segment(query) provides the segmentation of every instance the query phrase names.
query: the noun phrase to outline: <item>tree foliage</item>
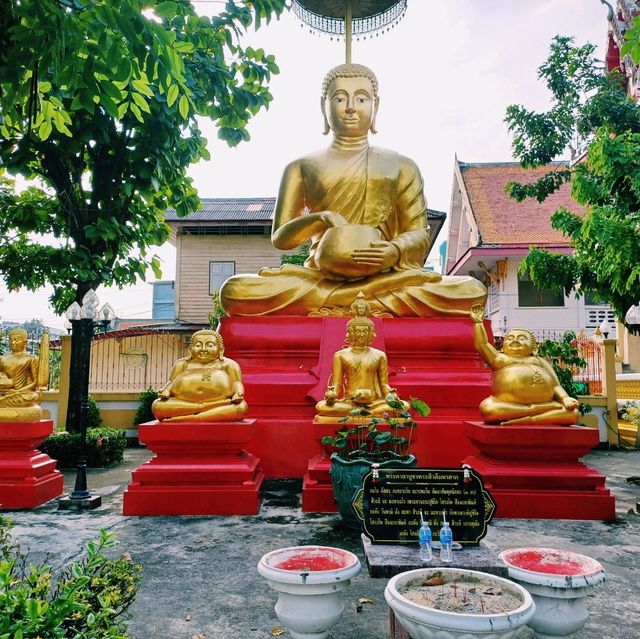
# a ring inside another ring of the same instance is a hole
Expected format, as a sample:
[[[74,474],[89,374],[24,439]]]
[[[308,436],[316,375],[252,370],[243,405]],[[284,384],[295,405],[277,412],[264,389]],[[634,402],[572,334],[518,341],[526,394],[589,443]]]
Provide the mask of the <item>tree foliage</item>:
[[[163,214],[171,206],[182,216],[199,207],[197,193],[185,171],[190,164],[210,157],[196,118],[208,117],[216,123],[219,137],[232,146],[249,139],[246,123],[272,100],[267,83],[278,68],[273,56],[241,44],[241,35],[252,25],[258,26],[284,10],[285,0],[227,1],[221,13],[211,18],[197,15],[190,0],[4,0],[0,7],[0,226],[0,269],[10,290],[25,286],[32,291],[48,283],[55,287],[51,302],[58,312],[100,284],[132,285],[150,265],[159,274],[159,259],[147,254],[148,247],[164,243],[169,233]],[[3,172],[34,181],[29,189],[17,194],[14,184],[2,176]]]
[[[519,201],[530,196],[542,201],[566,182],[570,182],[572,198],[586,210],[582,213],[573,213],[563,208],[552,215],[552,227],[561,230],[571,243],[574,252],[570,256],[553,254],[541,249],[532,249],[520,268],[540,287],[551,288],[566,294],[590,292],[599,300],[609,303],[622,321],[628,308],[640,300],[640,106],[627,96],[624,79],[619,73],[604,74],[593,54],[594,46],[575,47],[571,38],[555,37],[548,59],[537,72],[551,92],[554,103],[547,113],[535,113],[515,104],[507,109],[506,122],[513,135],[513,153],[526,168],[547,165],[577,137],[590,140],[585,157],[570,168],[555,168],[533,184],[509,184],[506,191]],[[640,20],[636,19],[635,28],[626,33],[630,38],[628,52],[640,57]]]

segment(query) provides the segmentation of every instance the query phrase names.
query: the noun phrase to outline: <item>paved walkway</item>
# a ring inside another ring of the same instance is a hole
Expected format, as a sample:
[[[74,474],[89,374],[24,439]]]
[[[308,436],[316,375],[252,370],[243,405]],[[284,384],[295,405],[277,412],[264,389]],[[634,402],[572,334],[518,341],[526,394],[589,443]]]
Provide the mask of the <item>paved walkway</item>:
[[[262,554],[278,547],[305,544],[333,545],[352,550],[362,558],[359,535],[342,525],[338,516],[301,514],[300,505],[300,483],[292,480],[269,482],[258,517],[122,517],[122,494],[130,478],[130,471],[150,456],[145,449],[128,449],[126,463],[114,469],[89,472],[89,488],[103,497],[103,506],[92,512],[77,513],[56,510],[54,503],[32,510],[9,513],[14,522],[14,535],[37,561],[47,556],[57,568],[78,557],[85,542],[95,537],[100,527],[116,533],[122,551],[128,551],[144,568],[142,583],[129,627],[131,639],[189,639],[200,636],[209,639],[267,639],[279,624],[274,612],[275,595],[254,568]],[[640,639],[640,515],[635,514],[635,503],[640,500],[640,485],[626,482],[627,477],[640,475],[640,451],[593,451],[585,461],[608,476],[607,486],[616,494],[618,519],[613,523],[560,520],[495,520],[485,541],[495,551],[510,547],[533,545],[570,549],[597,558],[607,570],[607,582],[589,598],[590,619],[576,639]],[[388,611],[383,595],[385,579],[371,579],[364,570],[345,593],[345,616],[330,634],[331,639],[386,639]],[[360,596],[375,601],[358,613],[356,607]],[[65,491],[71,491],[74,473],[65,474]],[[522,637],[532,636],[527,629]]]

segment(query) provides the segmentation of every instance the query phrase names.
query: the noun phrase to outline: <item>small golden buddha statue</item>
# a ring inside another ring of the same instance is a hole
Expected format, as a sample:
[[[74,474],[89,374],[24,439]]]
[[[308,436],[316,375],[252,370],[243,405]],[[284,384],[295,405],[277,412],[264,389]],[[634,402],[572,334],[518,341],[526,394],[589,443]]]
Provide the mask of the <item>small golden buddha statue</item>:
[[[422,177],[414,161],[392,151],[369,146],[368,131],[375,133],[375,120],[379,102],[377,79],[371,70],[361,65],[345,64],[330,70],[323,83],[321,102],[326,134],[333,132],[333,142],[328,148],[295,160],[286,167],[281,181],[272,228],[272,243],[278,249],[289,250],[310,241],[310,254],[304,266],[285,265],[280,268],[263,268],[258,275],[235,275],[225,282],[220,293],[221,304],[228,315],[315,315],[348,316],[351,303],[361,290],[371,302],[372,314],[378,316],[402,316],[467,315],[472,304],[485,302],[487,290],[480,282],[471,277],[444,277],[423,268],[430,244]],[[414,104],[414,119],[419,117]]]
[[[189,356],[178,360],[174,365],[168,382],[159,392],[159,397],[152,405],[152,412],[158,420],[175,422],[182,421],[204,421],[209,422],[242,420],[247,411],[240,367],[234,360],[224,357],[224,346],[222,338],[218,332],[206,329],[198,331],[192,335]]]
[[[493,371],[491,396],[483,400],[479,407],[482,418],[488,424],[558,424],[568,425],[575,424],[579,419],[578,401],[568,395],[561,385],[555,372],[549,363],[543,358],[536,356],[537,343],[533,334],[525,329],[511,329],[504,338],[502,352],[497,351],[489,342],[483,322],[484,316],[484,306],[478,305],[471,308],[471,317],[474,323],[474,337],[475,347]]]
[[[9,331],[9,345],[11,353],[0,356],[0,422],[30,422],[42,419],[42,408],[38,405],[42,396],[42,390],[48,386],[49,363],[49,336],[46,331],[42,337],[40,347],[40,355],[37,357],[26,352],[28,334],[26,330],[19,328]]]
[[[350,345],[334,353],[331,382],[327,387],[325,398],[316,404],[316,422],[331,423],[350,414],[352,410],[365,405],[374,416],[380,416],[386,412],[393,414],[399,409],[390,407],[386,400],[387,396],[391,395],[403,404],[402,410],[408,410],[409,404],[398,399],[395,389],[388,384],[388,361],[385,353],[370,346],[375,338],[375,327],[370,317],[370,305],[361,294],[351,306],[353,317],[347,324],[346,342]]]

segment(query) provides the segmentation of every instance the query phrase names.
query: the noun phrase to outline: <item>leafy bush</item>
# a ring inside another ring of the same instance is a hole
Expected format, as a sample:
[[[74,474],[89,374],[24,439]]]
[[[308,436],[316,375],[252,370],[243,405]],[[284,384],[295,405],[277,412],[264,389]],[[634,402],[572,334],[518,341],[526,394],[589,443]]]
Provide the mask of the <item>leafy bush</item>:
[[[97,468],[112,466],[123,461],[126,439],[124,430],[103,427],[87,429],[87,446],[86,451],[88,467]],[[58,462],[58,468],[73,468],[77,466],[80,451],[81,433],[70,433],[64,432],[51,434],[39,447],[41,451],[47,454]]]
[[[380,419],[371,413],[369,404],[354,404],[354,409],[346,416],[338,420],[341,425],[336,431],[335,436],[326,436],[321,439],[321,444],[330,448],[345,460],[363,459],[376,462],[394,459],[405,459],[409,453],[414,428],[418,425],[409,411],[405,411],[403,403],[393,395],[388,395],[385,400],[393,412],[384,414]],[[423,418],[430,414],[430,409],[423,400],[410,396],[410,408]],[[401,435],[408,430],[407,437]]]
[[[297,254],[281,254],[280,259],[281,265],[290,264],[298,265],[303,266],[305,261],[308,259],[310,252],[310,244],[302,244],[298,249]]]
[[[126,639],[126,621],[130,616],[127,611],[134,600],[140,581],[141,567],[125,555],[115,559],[108,558],[103,552],[114,548],[117,543],[111,534],[101,530],[99,541],[87,543],[85,558],[75,562],[54,579],[50,565],[34,566],[12,540],[9,531],[10,522],[0,516],[0,639],[29,639],[36,638],[57,639],[81,637],[85,639]]]
[[[134,425],[138,425],[155,419],[151,409],[152,403],[159,397],[158,392],[151,387],[150,387],[143,391],[140,395],[139,405],[134,420]]]
[[[208,315],[208,319],[209,327],[213,330],[219,330],[222,319],[226,314],[220,302],[219,291],[215,291],[211,294],[212,302],[212,311]]]
[[[587,363],[581,356],[576,343],[576,334],[571,331],[566,331],[560,341],[545,339],[539,344],[537,354],[549,361],[557,376],[562,387],[570,397],[578,398],[579,385],[573,379],[573,371],[586,368]],[[584,415],[592,411],[591,406],[585,403],[580,403],[579,408],[580,414]]]

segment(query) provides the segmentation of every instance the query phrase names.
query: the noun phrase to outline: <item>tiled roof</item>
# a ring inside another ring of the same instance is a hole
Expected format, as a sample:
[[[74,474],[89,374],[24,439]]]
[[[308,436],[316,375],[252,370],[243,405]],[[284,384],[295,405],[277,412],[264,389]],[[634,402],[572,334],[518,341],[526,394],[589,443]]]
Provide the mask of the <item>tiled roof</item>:
[[[465,188],[469,198],[474,216],[478,224],[482,245],[491,244],[505,245],[514,244],[541,244],[568,245],[567,240],[561,232],[552,228],[550,220],[551,215],[562,206],[575,213],[583,212],[584,208],[577,204],[570,196],[570,185],[566,184],[541,203],[529,198],[520,203],[508,196],[504,191],[505,185],[512,181],[527,183],[533,182],[551,169],[561,170],[564,166],[558,163],[533,169],[524,169],[517,163],[468,164],[460,162],[460,168]]]
[[[259,221],[263,220],[268,221],[272,219],[275,206],[275,197],[266,198],[201,198],[202,208],[180,219],[174,209],[167,209],[166,214],[166,221],[195,222],[203,222],[214,221],[218,222]]]

